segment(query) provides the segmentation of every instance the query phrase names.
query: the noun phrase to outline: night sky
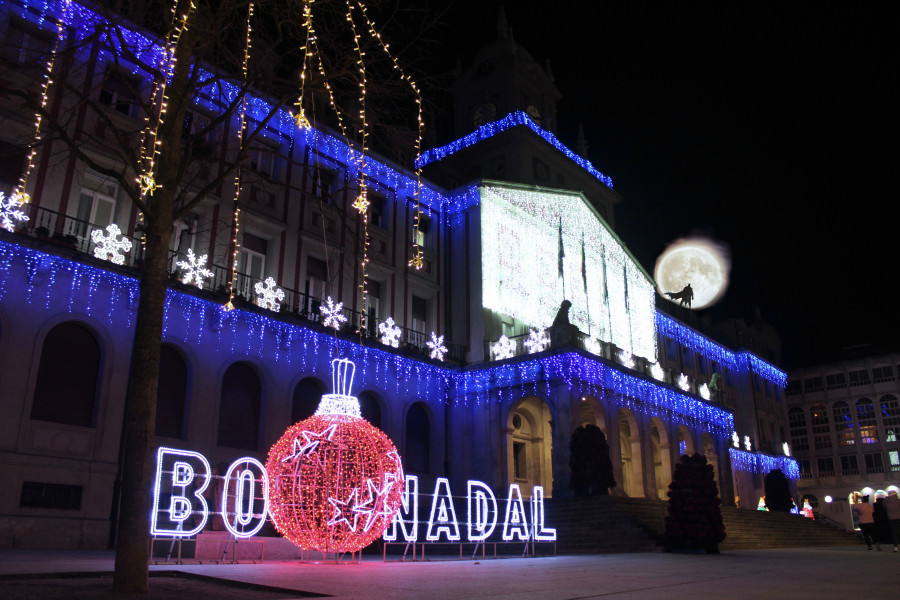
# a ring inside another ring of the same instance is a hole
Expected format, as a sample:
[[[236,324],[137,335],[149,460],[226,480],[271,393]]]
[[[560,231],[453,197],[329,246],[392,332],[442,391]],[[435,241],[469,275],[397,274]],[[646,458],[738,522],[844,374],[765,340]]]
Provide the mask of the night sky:
[[[714,318],[735,316],[752,321],[754,306],[781,333],[785,367],[811,364],[849,345],[895,343],[898,333],[891,289],[897,276],[897,195],[892,178],[897,169],[898,60],[896,25],[875,7],[859,3],[838,8],[812,4],[803,8],[786,3],[665,3],[665,8],[641,9],[629,3],[506,2],[506,14],[515,39],[542,64],[548,59],[563,97],[559,104],[559,139],[574,149],[578,122],[584,125],[592,164],[611,178],[624,200],[616,209],[616,231],[651,275],[657,257],[672,240],[699,232],[727,243],[732,253],[731,287],[720,304],[709,310]],[[496,37],[497,1],[456,0],[440,34],[452,56],[470,67],[475,51]]]

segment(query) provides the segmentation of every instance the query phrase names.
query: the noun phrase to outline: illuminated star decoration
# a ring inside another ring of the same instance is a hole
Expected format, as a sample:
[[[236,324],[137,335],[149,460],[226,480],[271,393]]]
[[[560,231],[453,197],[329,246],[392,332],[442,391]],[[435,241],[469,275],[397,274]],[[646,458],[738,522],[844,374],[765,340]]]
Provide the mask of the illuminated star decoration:
[[[11,232],[14,231],[15,221],[28,221],[28,216],[18,208],[28,201],[28,196],[20,192],[16,192],[7,197],[0,191],[0,226]]]
[[[744,438],[744,444],[746,451],[750,452],[752,448],[752,447],[749,435],[745,435]]]
[[[335,304],[330,296],[326,299],[326,305],[318,307],[324,318],[323,323],[324,327],[333,327],[337,332],[348,319],[342,313],[343,307],[343,303],[339,302]]]
[[[105,230],[108,235],[104,235],[104,230],[94,230],[91,234],[91,239],[96,245],[92,255],[98,258],[109,260],[115,264],[120,265],[124,264],[124,255],[119,253],[130,251],[132,244],[131,240],[124,236],[121,240],[117,239],[121,234],[120,228],[115,224],[111,224]]]
[[[390,473],[384,473],[384,486],[380,490],[373,479],[369,478],[367,482],[368,499],[363,503],[357,503],[353,508],[353,512],[366,516],[366,521],[362,528],[363,532],[368,531],[376,521],[378,517],[385,517],[390,516],[393,512],[387,502],[389,493],[395,482],[395,475]]]
[[[699,395],[706,400],[710,400],[711,394],[707,383],[702,383],[698,388]]]
[[[350,531],[355,532],[357,528],[359,513],[356,509],[359,507],[357,500],[359,488],[353,488],[348,497],[345,501],[329,496],[328,501],[334,508],[334,513],[330,520],[327,521],[327,525],[334,528],[342,522],[346,523]]]
[[[650,366],[650,373],[656,380],[661,381],[664,379],[664,371],[660,364],[657,362]]]
[[[208,278],[213,276],[213,272],[205,267],[208,256],[205,254],[198,257],[194,253],[192,248],[188,248],[187,253],[187,261],[176,261],[176,265],[185,271],[182,279],[182,283],[187,284],[192,283],[201,289],[203,286],[203,279]]]
[[[545,350],[550,344],[550,340],[548,335],[546,329],[538,331],[539,330],[530,330],[528,339],[524,341],[524,345],[527,349],[529,354],[533,354]]]
[[[353,207],[357,209],[359,213],[365,213],[369,207],[370,203],[365,192],[362,192],[356,199],[353,204]]]
[[[635,366],[635,360],[633,354],[627,350],[622,349],[619,353],[619,360],[622,365],[628,368],[633,369]]]
[[[677,382],[677,386],[684,391],[690,391],[690,385],[687,374],[681,373],[678,378]]]
[[[491,347],[495,360],[501,360],[513,357],[514,356],[516,344],[506,336],[502,335],[498,342]]]
[[[301,437],[295,438],[293,444],[293,454],[288,455],[283,458],[282,462],[294,461],[305,456],[315,453],[322,441],[330,441],[337,427],[335,424],[318,433],[313,431],[305,430],[301,432]]]
[[[430,357],[432,359],[436,359],[443,362],[443,356],[448,350],[443,344],[444,336],[437,336],[435,332],[431,332],[431,341],[426,343],[427,347],[431,350]]]
[[[265,282],[257,282],[254,287],[257,296],[255,303],[259,306],[275,312],[280,312],[280,302],[284,299],[285,295],[284,290],[276,286],[275,280],[271,277],[267,277]]]
[[[392,317],[388,317],[386,320],[378,325],[378,329],[381,335],[380,339],[382,344],[396,348],[399,348],[399,342],[402,332],[400,328],[395,323]]]

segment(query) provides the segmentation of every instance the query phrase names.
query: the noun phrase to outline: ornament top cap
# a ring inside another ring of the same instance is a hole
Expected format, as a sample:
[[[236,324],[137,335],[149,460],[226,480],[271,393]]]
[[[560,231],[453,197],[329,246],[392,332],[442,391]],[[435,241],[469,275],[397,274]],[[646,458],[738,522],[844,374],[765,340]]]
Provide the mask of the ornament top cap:
[[[341,396],[351,396],[350,392],[355,374],[355,364],[348,359],[332,359],[332,366],[333,394]]]

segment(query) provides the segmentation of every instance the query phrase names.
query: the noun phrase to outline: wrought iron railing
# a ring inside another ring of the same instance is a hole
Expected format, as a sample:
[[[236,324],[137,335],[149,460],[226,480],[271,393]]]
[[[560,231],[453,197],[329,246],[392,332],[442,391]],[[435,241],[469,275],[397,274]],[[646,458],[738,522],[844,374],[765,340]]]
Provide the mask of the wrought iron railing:
[[[86,254],[93,255],[96,245],[92,239],[93,232],[106,229],[99,225],[42,207],[29,207],[29,220],[18,223],[17,232]],[[326,300],[303,292],[279,286],[285,295],[280,302],[280,312],[314,323],[322,323],[323,314],[320,308],[326,305]],[[341,314],[347,319],[341,330],[354,332],[365,338],[381,343],[381,337],[378,331],[378,320],[364,318],[364,313],[342,306]],[[405,352],[429,356],[432,350],[427,345],[431,340],[431,334],[397,325],[400,331],[397,348]],[[235,270],[233,282],[234,299],[235,303],[256,304],[258,283],[265,285],[264,280]],[[213,264],[204,266],[214,273],[210,279],[204,279],[200,289],[219,294],[227,294],[229,271],[224,265]],[[143,256],[143,247],[140,238],[122,234],[119,239],[125,238],[131,241],[131,248],[123,254],[125,266],[139,266]],[[184,279],[184,270],[176,264],[186,260],[186,254],[170,251],[168,269],[171,277],[180,282]],[[463,346],[444,342],[447,351],[443,359],[456,363],[465,363],[465,350]],[[188,289],[197,286],[187,283]]]

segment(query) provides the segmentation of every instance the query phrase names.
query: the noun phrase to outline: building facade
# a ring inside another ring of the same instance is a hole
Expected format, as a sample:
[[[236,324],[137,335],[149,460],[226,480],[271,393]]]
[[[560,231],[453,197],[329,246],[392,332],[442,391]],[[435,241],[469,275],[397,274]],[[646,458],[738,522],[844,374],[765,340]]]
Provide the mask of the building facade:
[[[897,377],[900,354],[871,348],[859,348],[848,352],[844,359],[792,371],[786,389],[791,447],[800,467],[799,493],[808,497],[815,508],[824,515],[848,527],[853,524],[849,506],[855,495],[868,495],[874,503],[875,498],[892,490],[900,491],[900,388]]]
[[[607,177],[543,126],[554,121],[556,95],[534,90],[471,121],[475,130],[423,153],[424,182],[411,170],[371,153],[362,162],[357,148],[326,128],[299,127],[289,110],[276,111],[243,166],[239,189],[222,185],[173,227],[156,424],[158,445],[199,451],[221,470],[241,455],[262,458],[289,425],[310,416],[329,387],[332,357],[351,358],[357,365],[356,390],[364,417],[388,434],[425,491],[443,476],[459,489],[471,478],[500,489],[509,484],[542,485],[548,496],[568,494],[568,441],[573,430],[586,422],[600,426],[609,438],[619,494],[663,499],[679,455],[700,452],[709,457],[726,504],[760,497],[762,475],[776,467],[795,477],[796,463],[778,451],[783,435],[775,424],[784,417],[784,372],[751,352],[728,348],[661,310],[652,279],[614,233],[612,207],[621,200]],[[19,1],[4,3],[0,17],[4,41],[3,79],[13,88],[45,95],[50,111],[71,111],[74,101],[64,89],[83,90],[99,111],[74,111],[69,130],[78,152],[57,140],[30,153],[35,121],[15,94],[0,98],[1,191],[9,194],[29,164],[27,221],[8,212],[11,227],[0,231],[0,467],[7,485],[0,492],[0,546],[106,547],[115,527],[124,399],[127,388],[142,259],[138,210],[115,181],[86,165],[85,157],[114,170],[116,127],[140,131],[142,121],[115,56],[105,51],[76,56],[62,73],[69,87],[42,87],[41,66],[46,66],[58,20],[72,32],[103,23],[102,16],[74,3]],[[208,129],[218,104],[199,96],[185,118],[185,135],[224,157],[234,153],[235,118]],[[509,36],[480,57],[502,63],[504,51],[516,53],[518,73],[537,73]],[[365,220],[352,208],[362,171],[371,197]],[[269,109],[261,95],[249,100],[249,119]],[[128,30],[138,47],[154,49],[153,41]],[[201,186],[211,174],[200,169],[188,185]],[[420,248],[422,269],[407,267]],[[462,77],[458,93],[469,94],[473,86]],[[129,80],[140,84],[141,72],[135,66]],[[489,154],[508,166],[492,168]]]

